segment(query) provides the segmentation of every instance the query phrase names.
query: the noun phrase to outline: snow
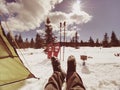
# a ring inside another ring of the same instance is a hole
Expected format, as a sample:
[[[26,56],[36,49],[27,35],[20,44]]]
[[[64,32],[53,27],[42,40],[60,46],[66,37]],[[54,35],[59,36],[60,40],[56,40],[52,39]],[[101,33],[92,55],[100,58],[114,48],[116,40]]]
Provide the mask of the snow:
[[[65,57],[64,62],[62,57],[61,60],[60,60],[62,69],[65,71],[67,70],[67,60],[68,56],[73,55],[75,56],[77,63],[77,71],[78,73],[81,77],[86,88],[86,90],[120,90],[120,56],[115,56],[115,54],[120,53],[120,47],[105,48],[99,47],[81,47],[78,49],[73,48],[69,47],[65,47]],[[44,87],[47,82],[47,81],[52,74],[53,73],[51,63],[49,59],[47,59],[47,55],[45,54],[43,49],[34,49],[28,48],[30,49],[21,49],[17,50],[18,53],[25,64],[25,66],[29,68],[29,70],[37,77],[41,79],[30,79],[26,80],[22,86],[17,89],[19,90],[44,90]],[[87,55],[88,57],[86,62],[86,66],[82,66],[82,61],[80,57],[80,55]],[[63,90],[65,90],[65,85],[64,83]],[[61,48],[61,52],[63,53],[63,48]],[[60,56],[58,56],[59,60],[60,58]],[[21,53],[22,51],[22,55]],[[61,56],[63,56],[62,54]]]

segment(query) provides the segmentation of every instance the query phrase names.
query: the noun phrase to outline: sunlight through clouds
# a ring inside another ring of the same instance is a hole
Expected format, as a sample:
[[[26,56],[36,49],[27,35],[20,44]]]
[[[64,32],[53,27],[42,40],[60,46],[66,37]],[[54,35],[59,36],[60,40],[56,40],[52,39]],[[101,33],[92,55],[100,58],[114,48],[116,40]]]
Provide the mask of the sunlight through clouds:
[[[73,4],[73,8],[72,12],[75,13],[80,13],[81,9],[81,2],[78,0]]]

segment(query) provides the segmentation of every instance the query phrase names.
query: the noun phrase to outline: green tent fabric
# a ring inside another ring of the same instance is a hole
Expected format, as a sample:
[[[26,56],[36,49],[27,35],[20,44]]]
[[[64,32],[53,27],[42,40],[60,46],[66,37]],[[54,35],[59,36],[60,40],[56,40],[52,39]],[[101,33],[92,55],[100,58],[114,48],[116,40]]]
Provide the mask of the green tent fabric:
[[[2,29],[1,24],[0,26],[0,86],[1,86],[15,82],[16,82],[27,79],[30,75],[31,77],[33,76],[29,70],[25,67],[20,59],[17,54],[13,47],[11,46],[6,37]]]

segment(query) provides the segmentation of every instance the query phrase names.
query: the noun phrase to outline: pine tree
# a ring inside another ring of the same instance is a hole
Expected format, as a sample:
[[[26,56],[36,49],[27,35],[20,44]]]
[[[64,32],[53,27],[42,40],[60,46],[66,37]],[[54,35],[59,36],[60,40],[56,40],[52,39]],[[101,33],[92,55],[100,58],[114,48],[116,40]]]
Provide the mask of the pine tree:
[[[21,34],[19,34],[18,39],[18,44],[19,48],[23,48],[24,47],[23,42],[23,40]]]
[[[34,47],[35,42],[34,42],[33,38],[31,38],[30,45],[31,48],[35,48]]]
[[[37,32],[35,40],[35,48],[39,48],[43,47],[43,40]]]
[[[119,47],[120,45],[120,38],[119,40]]]
[[[18,35],[15,35],[15,40],[17,44],[18,41]]]
[[[26,48],[29,48],[30,47],[29,42],[27,37],[24,44],[25,49]]]
[[[89,46],[94,46],[94,39],[93,41],[92,37],[90,37],[89,42]]]
[[[23,43],[23,40],[21,34],[19,34],[18,41],[19,43]]]
[[[100,46],[99,39],[97,37],[96,42],[96,46]]]
[[[76,31],[75,36],[75,46],[77,49],[78,43],[78,33]]]
[[[78,33],[76,31],[75,36],[75,41],[77,45],[78,42]]]
[[[80,43],[83,44],[83,40],[81,40]]]
[[[13,36],[15,37],[14,43],[14,47],[17,48],[18,48],[18,35]]]
[[[109,41],[108,43],[109,38],[107,33],[105,33],[104,38],[102,43],[103,47],[109,47]]]
[[[16,38],[11,35],[11,32],[8,32],[6,36],[11,45],[15,48],[17,47],[16,45],[17,41],[16,43],[15,39]]]
[[[8,32],[6,36],[11,45],[13,45],[13,40],[10,32]]]
[[[110,45],[113,46],[119,46],[119,40],[118,40],[114,31],[112,31],[111,38],[111,40]]]
[[[52,26],[49,24],[51,23],[49,19],[50,18],[47,18],[45,28],[46,26],[45,34],[46,32],[45,37],[45,41],[46,45],[51,44],[49,43],[54,43],[55,39],[53,36],[52,30]]]
[[[81,46],[85,45],[84,44],[83,40],[81,40],[80,43]]]

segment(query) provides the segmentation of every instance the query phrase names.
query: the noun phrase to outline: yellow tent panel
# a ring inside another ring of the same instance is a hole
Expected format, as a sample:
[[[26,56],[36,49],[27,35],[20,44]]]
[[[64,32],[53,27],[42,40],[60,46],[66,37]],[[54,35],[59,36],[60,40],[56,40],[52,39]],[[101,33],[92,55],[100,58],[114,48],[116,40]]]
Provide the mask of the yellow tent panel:
[[[6,37],[1,27],[1,24],[0,27],[0,86],[1,86],[15,82],[16,82],[26,79],[31,75],[32,75],[30,71],[25,67],[20,59],[17,54],[13,47],[11,46]]]

